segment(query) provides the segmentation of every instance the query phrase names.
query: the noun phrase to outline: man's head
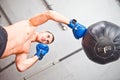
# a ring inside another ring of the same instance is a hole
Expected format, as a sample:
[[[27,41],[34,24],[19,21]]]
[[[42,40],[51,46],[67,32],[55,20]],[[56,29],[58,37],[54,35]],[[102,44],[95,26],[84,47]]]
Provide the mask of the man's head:
[[[43,32],[39,32],[37,36],[37,41],[41,43],[47,44],[51,44],[54,40],[54,36],[51,32],[47,31],[41,31]]]

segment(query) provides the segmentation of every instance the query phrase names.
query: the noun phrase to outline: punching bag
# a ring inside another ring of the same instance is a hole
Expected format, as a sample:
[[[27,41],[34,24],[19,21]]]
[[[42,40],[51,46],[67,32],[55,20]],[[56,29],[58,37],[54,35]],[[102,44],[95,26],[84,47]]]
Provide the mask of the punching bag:
[[[85,34],[82,40],[82,46],[85,52],[85,53],[89,59],[95,62],[100,64],[104,64],[112,62],[118,60],[120,55],[120,27],[117,25],[111,22],[105,21],[99,21],[101,22],[97,22],[88,27],[88,29]]]

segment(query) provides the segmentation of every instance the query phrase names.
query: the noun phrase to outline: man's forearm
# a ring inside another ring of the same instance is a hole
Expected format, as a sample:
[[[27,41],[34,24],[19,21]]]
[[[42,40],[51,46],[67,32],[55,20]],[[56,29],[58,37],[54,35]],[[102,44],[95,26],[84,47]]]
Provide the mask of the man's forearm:
[[[55,11],[50,10],[48,13],[50,19],[55,21],[58,22],[62,23],[67,24],[69,23],[69,19],[61,14]]]
[[[46,22],[49,20],[51,20],[62,23],[67,24],[69,23],[69,19],[68,19],[62,15],[58,13],[55,11],[50,10],[45,12],[44,12],[38,15],[39,16],[32,17],[34,18],[29,19],[31,25],[33,26],[37,26]]]
[[[38,61],[38,57],[37,56],[33,56],[33,57],[25,60],[20,63],[19,63],[17,67],[18,71],[22,72],[28,69],[29,68]]]

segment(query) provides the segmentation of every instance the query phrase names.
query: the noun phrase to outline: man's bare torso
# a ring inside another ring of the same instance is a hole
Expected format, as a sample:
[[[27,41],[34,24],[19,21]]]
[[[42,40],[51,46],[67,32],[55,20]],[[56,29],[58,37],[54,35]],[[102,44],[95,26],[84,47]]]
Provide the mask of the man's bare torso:
[[[36,27],[31,26],[29,22],[30,21],[25,20],[20,22],[19,22],[7,27],[5,27],[6,30],[8,34],[8,39],[5,51],[4,52],[2,58],[5,57],[6,57],[13,54],[27,53],[29,51],[30,45],[32,40],[31,40],[33,36],[34,32],[36,29]]]

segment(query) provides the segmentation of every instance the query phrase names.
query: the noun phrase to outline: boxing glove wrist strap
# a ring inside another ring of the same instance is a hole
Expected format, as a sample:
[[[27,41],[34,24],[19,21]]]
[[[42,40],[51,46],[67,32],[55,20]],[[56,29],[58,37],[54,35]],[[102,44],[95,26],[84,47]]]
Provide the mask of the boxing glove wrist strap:
[[[71,19],[68,25],[71,29],[75,28],[75,23],[76,25],[77,21],[76,19]]]
[[[44,55],[43,54],[37,55],[37,53],[33,56],[37,56],[39,60],[43,60],[42,59]]]

